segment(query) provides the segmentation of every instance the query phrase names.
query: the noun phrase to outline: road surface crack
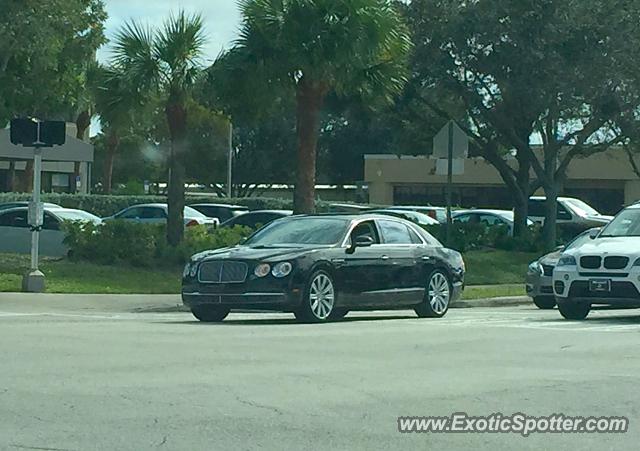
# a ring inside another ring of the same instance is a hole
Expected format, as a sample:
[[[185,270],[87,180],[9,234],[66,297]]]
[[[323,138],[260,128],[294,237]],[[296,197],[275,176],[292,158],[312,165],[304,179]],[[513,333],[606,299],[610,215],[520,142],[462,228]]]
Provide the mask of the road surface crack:
[[[30,446],[18,444],[10,444],[11,447],[21,449],[35,450],[50,451],[72,451],[72,450],[65,448],[40,447],[34,446]]]
[[[236,400],[242,404],[250,406],[255,408],[267,410],[271,411],[279,415],[283,415],[283,412],[279,409],[277,407],[265,405],[260,404],[250,400],[246,400],[241,398],[240,396],[236,396]]]

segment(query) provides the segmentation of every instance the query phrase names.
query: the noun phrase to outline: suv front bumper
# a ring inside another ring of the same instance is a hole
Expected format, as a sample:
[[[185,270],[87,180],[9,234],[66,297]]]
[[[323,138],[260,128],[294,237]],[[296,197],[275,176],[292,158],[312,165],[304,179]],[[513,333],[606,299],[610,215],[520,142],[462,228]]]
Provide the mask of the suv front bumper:
[[[569,300],[588,302],[592,304],[607,305],[621,307],[640,307],[640,271],[638,267],[623,271],[589,271],[582,272],[576,267],[555,267],[553,281],[554,294],[558,302]],[[591,286],[591,280],[609,280],[610,286],[610,291],[592,291]]]

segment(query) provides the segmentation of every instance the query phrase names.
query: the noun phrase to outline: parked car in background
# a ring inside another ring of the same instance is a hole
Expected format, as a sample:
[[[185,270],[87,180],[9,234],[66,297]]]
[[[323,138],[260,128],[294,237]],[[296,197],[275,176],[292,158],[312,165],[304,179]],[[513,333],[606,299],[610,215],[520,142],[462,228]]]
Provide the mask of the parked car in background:
[[[395,210],[403,210],[414,211],[422,213],[427,215],[435,219],[441,223],[446,223],[447,219],[446,212],[446,208],[441,207],[423,206],[393,206],[392,208]]]
[[[104,218],[103,221],[118,220],[124,220],[138,223],[149,224],[166,224],[168,216],[168,205],[157,203],[155,204],[140,204],[129,207],[119,212],[112,216]],[[217,226],[220,221],[216,218],[210,218],[190,207],[186,206],[184,209],[184,221],[185,227],[200,225],[209,226]]]
[[[255,233],[242,245],[223,249],[207,251],[194,255],[183,270],[182,299],[198,320],[206,322],[222,322],[232,309],[274,310],[294,313],[298,320],[304,322],[324,322],[343,318],[350,310],[392,309],[413,308],[419,317],[443,317],[462,291],[465,268],[461,253],[445,248],[422,228],[406,220],[380,215],[320,215],[316,216],[297,216],[276,220]]]
[[[362,205],[346,203],[333,203],[329,205],[328,211],[331,213],[356,213],[363,212],[370,209],[370,207]]]
[[[440,222],[433,218],[423,213],[418,212],[409,210],[387,209],[381,209],[379,210],[371,210],[366,213],[373,214],[380,214],[392,216],[402,218],[413,222],[421,226],[425,226],[440,225]]]
[[[68,248],[63,243],[65,233],[60,226],[66,221],[73,221],[90,222],[97,225],[101,223],[101,219],[91,213],[80,210],[60,208],[45,208],[42,229],[40,233],[40,253],[44,256],[59,257],[66,256]],[[31,229],[28,223],[28,207],[19,207],[0,211],[0,253],[10,253],[29,254],[31,246]]]
[[[640,204],[635,204],[623,210],[606,226],[598,233],[592,232],[590,241],[577,248],[569,249],[562,254],[553,272],[553,283],[556,300],[561,315],[567,319],[578,320],[585,319],[593,306],[606,306],[610,308],[640,308]]]
[[[527,295],[532,298],[535,305],[541,309],[553,309],[556,305],[552,281],[553,271],[562,253],[569,250],[577,248],[591,240],[591,235],[599,230],[597,227],[586,231],[577,236],[565,246],[560,246],[554,251],[543,256],[529,265],[526,278],[526,287]]]
[[[248,212],[249,208],[245,206],[224,204],[202,203],[188,205],[192,208],[210,218],[218,218],[221,224],[222,223],[232,218]]]
[[[28,201],[15,201],[17,202],[12,202],[0,204],[0,211],[13,208],[24,207],[28,207],[29,203]],[[51,203],[43,203],[43,207],[46,208],[64,208],[59,205]]]
[[[289,210],[256,210],[245,213],[235,217],[221,224],[221,227],[230,227],[239,226],[248,227],[252,229],[257,229],[258,227],[266,225],[275,220],[293,215],[293,211]]]
[[[604,226],[612,220],[612,216],[603,215],[582,200],[568,197],[558,197],[557,202],[557,223],[561,225],[567,225],[574,226],[579,229],[585,229]],[[538,223],[543,224],[545,219],[545,208],[546,197],[542,196],[534,196],[529,199],[528,208],[529,219]]]
[[[514,219],[514,215],[513,211],[503,210],[477,209],[471,210],[457,210],[452,213],[453,222],[475,224],[483,224],[488,227],[497,226],[507,226],[509,235],[513,236]],[[527,220],[528,225],[533,225],[533,221]]]

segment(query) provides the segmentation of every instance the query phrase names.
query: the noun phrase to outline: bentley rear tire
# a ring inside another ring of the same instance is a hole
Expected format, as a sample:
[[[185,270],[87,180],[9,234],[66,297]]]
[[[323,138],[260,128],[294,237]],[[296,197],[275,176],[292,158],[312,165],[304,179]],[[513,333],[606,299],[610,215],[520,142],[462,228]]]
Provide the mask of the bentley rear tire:
[[[439,318],[444,316],[448,311],[453,290],[451,281],[444,271],[438,269],[431,273],[428,279],[427,288],[423,302],[419,304],[415,307],[416,314],[421,318]]]

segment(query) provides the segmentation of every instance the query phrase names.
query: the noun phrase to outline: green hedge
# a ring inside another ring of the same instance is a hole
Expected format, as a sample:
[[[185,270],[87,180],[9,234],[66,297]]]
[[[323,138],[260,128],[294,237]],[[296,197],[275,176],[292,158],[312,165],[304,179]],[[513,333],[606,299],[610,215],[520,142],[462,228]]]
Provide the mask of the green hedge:
[[[108,195],[87,195],[65,194],[47,193],[42,196],[43,201],[58,204],[64,207],[82,209],[101,217],[111,216],[121,210],[130,206],[143,203],[166,203],[166,197],[162,196]],[[187,196],[187,203],[207,203],[234,204],[246,206],[252,210],[271,209],[292,209],[292,202],[284,199],[259,197],[251,198],[235,198],[231,199],[205,196]],[[0,203],[29,200],[32,195],[25,193],[0,193]],[[324,211],[328,208],[328,204],[319,201],[317,209]]]
[[[69,259],[108,265],[124,264],[139,267],[174,267],[185,263],[193,254],[207,250],[217,249],[238,244],[242,239],[250,235],[252,230],[244,227],[224,228],[213,230],[198,226],[186,229],[184,240],[178,247],[172,247],[167,244],[165,236],[165,226],[144,224],[116,220],[106,222],[100,226],[76,222],[65,223],[65,243],[69,248]]]

